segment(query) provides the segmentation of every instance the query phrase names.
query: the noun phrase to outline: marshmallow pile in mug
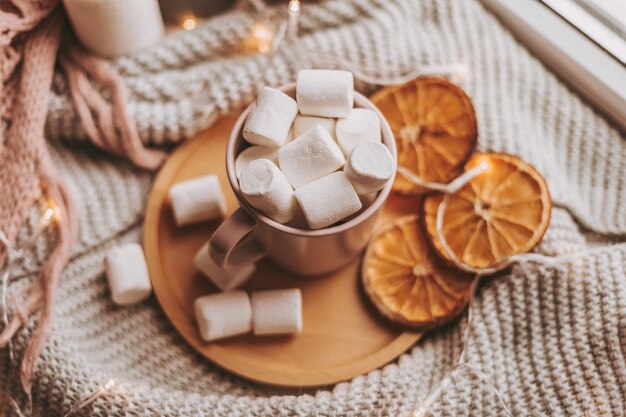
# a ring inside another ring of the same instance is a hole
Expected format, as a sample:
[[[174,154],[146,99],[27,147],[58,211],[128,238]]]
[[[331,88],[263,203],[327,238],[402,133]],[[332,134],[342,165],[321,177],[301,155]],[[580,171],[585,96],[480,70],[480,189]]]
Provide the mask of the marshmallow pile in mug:
[[[353,107],[354,82],[351,72],[334,70],[303,70],[298,73],[295,100],[279,90],[265,87],[251,110],[243,129],[243,138],[252,145],[244,150],[237,156],[235,167],[242,194],[252,206],[277,222],[300,228],[321,229],[335,224],[353,215],[375,200],[376,195],[393,175],[393,158],[388,148],[382,142],[379,116],[372,110]]]

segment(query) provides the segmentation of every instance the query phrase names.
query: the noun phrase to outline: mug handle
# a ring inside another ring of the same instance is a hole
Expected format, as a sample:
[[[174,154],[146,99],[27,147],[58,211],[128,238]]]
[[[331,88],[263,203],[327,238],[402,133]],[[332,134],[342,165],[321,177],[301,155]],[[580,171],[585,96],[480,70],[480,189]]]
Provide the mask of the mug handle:
[[[218,265],[224,269],[243,267],[255,263],[259,260],[267,255],[267,251],[263,246],[256,238],[253,233],[257,226],[256,222],[244,208],[240,207],[220,225],[214,233],[209,241],[209,254]]]

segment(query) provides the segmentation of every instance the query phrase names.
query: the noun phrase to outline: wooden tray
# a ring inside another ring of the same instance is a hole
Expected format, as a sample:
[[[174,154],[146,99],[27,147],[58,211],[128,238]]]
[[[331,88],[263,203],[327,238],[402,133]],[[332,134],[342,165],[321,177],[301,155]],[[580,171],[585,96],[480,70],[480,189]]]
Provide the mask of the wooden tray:
[[[144,233],[144,248],[155,294],[170,321],[190,345],[202,355],[225,369],[251,380],[271,385],[287,387],[311,387],[333,384],[367,372],[390,362],[410,347],[420,338],[420,334],[395,327],[382,319],[372,308],[362,292],[359,277],[360,258],[335,273],[313,278],[305,278],[280,270],[268,261],[261,262],[256,273],[245,288],[249,290],[257,289],[298,287],[302,290],[304,331],[301,335],[256,337],[249,335],[207,344],[199,336],[193,316],[193,301],[196,297],[216,291],[210,282],[194,270],[193,259],[196,252],[209,238],[217,226],[216,222],[180,228],[175,227],[167,197],[168,191],[172,185],[183,180],[215,172],[219,177],[231,212],[237,208],[237,202],[230,189],[225,170],[225,151],[228,137],[236,118],[224,116],[211,128],[179,147],[169,159],[157,177],[148,203]],[[387,202],[378,222],[402,212],[413,212],[418,209],[415,199],[396,199]]]

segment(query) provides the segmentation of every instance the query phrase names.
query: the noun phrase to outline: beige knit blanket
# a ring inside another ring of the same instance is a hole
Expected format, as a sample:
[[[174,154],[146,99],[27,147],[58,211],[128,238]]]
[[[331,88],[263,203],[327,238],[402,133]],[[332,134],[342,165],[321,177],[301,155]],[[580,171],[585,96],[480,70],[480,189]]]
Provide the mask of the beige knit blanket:
[[[478,294],[467,360],[490,378],[515,416],[625,416],[626,397],[626,139],[523,48],[477,0],[330,0],[320,5],[304,5],[301,40],[284,46],[266,74],[272,86],[292,80],[298,69],[319,64],[317,57],[301,52],[306,48],[330,52],[364,66],[407,70],[426,64],[463,63],[468,70],[461,84],[472,98],[478,116],[480,149],[513,153],[532,163],[546,177],[555,203],[551,225],[537,251],[569,260],[556,267],[520,263],[509,274],[487,281]],[[80,235],[73,259],[63,274],[52,332],[40,361],[33,388],[33,416],[62,416],[74,403],[111,378],[122,387],[73,414],[104,416],[409,416],[450,369],[460,353],[465,320],[430,334],[394,363],[344,383],[310,392],[282,392],[254,385],[217,368],[192,351],[174,331],[154,299],[125,310],[111,305],[102,266],[102,254],[114,243],[137,236],[153,177],[78,141],[85,137],[69,98],[66,79],[58,75],[54,81],[47,124],[47,135],[56,142],[53,158],[75,194],[81,214]],[[233,57],[231,51],[246,35],[253,18],[240,11],[213,19],[194,32],[174,34],[157,47],[116,61],[131,93],[130,107],[145,141],[155,144],[178,141],[208,126],[212,117],[252,99],[265,57]],[[435,416],[504,416],[504,410],[493,393],[473,374],[460,371],[434,404]],[[10,359],[8,349],[0,350],[0,410],[8,416],[19,415],[9,400],[9,395],[21,402],[18,364],[33,322],[15,340],[15,360]],[[43,238],[21,272],[31,276],[51,248]],[[24,242],[33,228],[27,225],[19,237]],[[28,277],[15,282],[15,288],[25,284]]]

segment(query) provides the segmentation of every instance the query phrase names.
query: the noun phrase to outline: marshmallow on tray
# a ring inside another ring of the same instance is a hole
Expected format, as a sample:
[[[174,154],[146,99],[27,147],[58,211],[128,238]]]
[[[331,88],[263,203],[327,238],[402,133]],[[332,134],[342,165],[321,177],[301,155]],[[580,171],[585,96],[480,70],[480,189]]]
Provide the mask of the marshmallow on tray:
[[[294,137],[298,137],[302,135],[314,127],[320,125],[324,128],[330,133],[333,138],[335,137],[335,131],[336,119],[332,118],[328,118],[307,116],[297,115],[294,121],[293,127],[293,131]]]
[[[255,271],[256,267],[254,263],[243,267],[233,268],[224,268],[219,266],[210,255],[207,241],[200,249],[197,253],[194,261],[196,269],[204,275],[222,291],[228,291],[239,287],[247,282]]]
[[[353,100],[354,83],[352,73],[347,71],[333,70],[300,70],[297,77],[296,90],[297,102],[300,112],[304,115],[310,116],[333,117],[348,117],[352,111],[354,99]]]
[[[182,182],[175,185],[171,188],[169,194],[176,224],[180,226],[223,218],[226,214],[227,210],[227,204],[218,179],[215,174],[206,176]]]
[[[239,180],[243,171],[251,162],[257,159],[268,159],[277,164],[278,162],[277,160],[276,149],[262,146],[251,146],[240,153],[237,157],[235,161],[235,167],[236,175]]]
[[[344,165],[345,159],[340,149],[329,133],[322,126],[316,125],[315,127],[278,150],[278,159],[280,168],[295,189],[335,171]]]
[[[252,327],[252,312],[249,295],[244,291],[238,290],[202,296],[196,299],[194,303],[195,316],[201,337],[206,341],[211,341],[241,334],[248,333]]]
[[[367,141],[372,142],[381,142],[381,129],[379,117],[374,111],[368,109],[356,108],[352,112],[348,117],[337,120],[335,131],[337,141],[347,158],[352,150],[358,143]]]
[[[105,262],[105,267],[113,302],[118,305],[125,306],[135,304],[147,298],[150,294],[152,289],[148,271],[143,251],[140,245],[135,243],[131,243],[111,249],[106,255]]]
[[[267,87],[264,87],[248,116],[243,129],[243,136],[248,142],[252,144],[276,148],[280,147],[287,142],[290,128],[298,112],[298,105],[293,99],[281,91]]]
[[[343,171],[338,171],[319,179],[299,188],[295,192],[295,196],[300,206],[311,229],[320,229],[331,225],[361,210],[362,204],[352,185],[346,176]]]
[[[298,206],[294,196],[294,192],[292,187],[283,173],[274,163],[267,159],[258,159],[250,163],[243,171],[240,178],[240,188],[242,193],[250,204],[272,219],[280,223],[285,223],[292,219],[296,214],[298,210]]]
[[[288,334],[301,333],[303,325],[302,321],[302,297],[300,289],[296,288],[292,289],[274,290],[252,292],[251,297],[253,331],[255,335]]]
[[[364,142],[357,145],[350,154],[344,167],[344,172],[350,180],[356,192],[360,195],[373,193],[383,188],[393,174],[393,159],[387,147],[383,143],[369,142]]]

